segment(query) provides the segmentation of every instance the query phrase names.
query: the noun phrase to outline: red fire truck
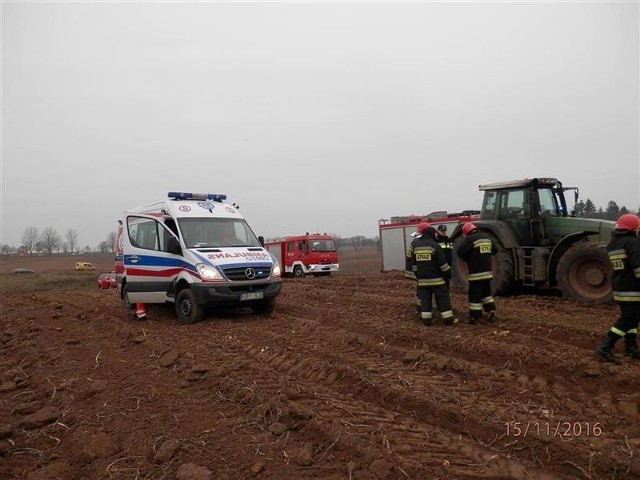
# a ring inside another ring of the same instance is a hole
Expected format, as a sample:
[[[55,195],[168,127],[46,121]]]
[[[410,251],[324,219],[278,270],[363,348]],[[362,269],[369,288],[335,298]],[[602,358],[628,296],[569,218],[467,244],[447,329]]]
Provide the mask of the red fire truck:
[[[411,234],[415,232],[417,224],[424,221],[431,223],[434,228],[442,224],[446,225],[449,237],[459,223],[471,222],[479,219],[479,210],[466,210],[458,213],[449,213],[445,211],[438,211],[425,215],[398,216],[379,220],[379,234],[382,257],[381,272],[396,271],[404,271],[406,252],[412,240]]]
[[[339,270],[338,256],[334,239],[331,235],[315,233],[306,233],[305,235],[293,236],[270,240],[264,243],[267,250],[277,258],[280,263],[283,275],[300,278],[306,274],[312,274],[316,276],[328,275]]]

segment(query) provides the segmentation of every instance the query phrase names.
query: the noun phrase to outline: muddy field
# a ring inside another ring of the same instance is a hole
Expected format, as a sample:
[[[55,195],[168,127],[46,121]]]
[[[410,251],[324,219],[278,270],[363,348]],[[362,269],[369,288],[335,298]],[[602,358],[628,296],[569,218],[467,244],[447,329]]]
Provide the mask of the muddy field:
[[[619,366],[597,362],[592,352],[617,315],[615,306],[586,306],[551,296],[525,296],[497,299],[498,323],[466,326],[466,298],[454,292],[453,301],[460,322],[451,327],[421,325],[412,306],[415,285],[398,274],[381,274],[377,250],[341,251],[342,273],[331,277],[286,279],[273,316],[256,316],[247,311],[214,313],[195,325],[179,326],[170,307],[152,305],[146,322],[135,321],[122,307],[115,290],[97,290],[96,275],[111,268],[112,258],[2,259],[0,266],[0,479],[280,479],[640,479],[640,362],[627,361]],[[78,260],[93,261],[96,272],[74,272],[71,265]],[[34,269],[33,275],[8,273],[18,267]]]

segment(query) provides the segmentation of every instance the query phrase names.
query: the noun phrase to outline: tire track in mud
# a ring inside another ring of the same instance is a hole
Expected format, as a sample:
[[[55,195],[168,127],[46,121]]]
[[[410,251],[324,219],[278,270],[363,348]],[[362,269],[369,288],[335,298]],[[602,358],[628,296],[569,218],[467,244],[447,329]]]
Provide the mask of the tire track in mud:
[[[444,406],[449,406],[445,418],[455,418],[459,398],[473,398],[476,403],[468,408],[475,412],[473,431],[483,431],[481,443],[487,443],[486,434],[492,431],[487,422],[494,423],[494,437],[502,442],[493,444],[493,452],[504,450],[513,456],[522,443],[499,435],[504,433],[504,419],[535,423],[543,425],[562,421],[575,422],[576,418],[603,418],[599,409],[592,405],[590,395],[576,391],[576,381],[570,382],[557,375],[548,380],[541,371],[539,362],[525,363],[517,378],[514,372],[501,370],[486,359],[494,359],[496,350],[507,357],[514,354],[513,341],[485,342],[486,348],[478,356],[478,346],[474,344],[461,348],[461,342],[454,343],[458,349],[451,363],[451,345],[429,345],[430,353],[423,353],[419,361],[436,367],[421,374],[412,371],[407,379],[400,376],[396,382],[387,371],[385,382],[370,386],[367,374],[378,374],[376,367],[382,357],[394,367],[389,370],[407,369],[398,359],[404,358],[409,351],[407,343],[416,344],[416,325],[408,324],[399,329],[400,333],[384,336],[385,332],[380,330],[381,319],[377,317],[366,317],[363,323],[359,317],[343,322],[324,305],[317,305],[312,301],[304,301],[305,307],[285,303],[278,310],[290,313],[279,313],[269,321],[277,325],[303,324],[301,330],[308,329],[308,336],[292,335],[288,329],[276,333],[277,328],[272,328],[270,342],[285,346],[307,345],[303,352],[314,355],[301,361],[285,357],[272,359],[274,369],[304,380],[324,381],[328,380],[333,390],[341,394],[353,393],[353,384],[361,388],[357,393],[362,401],[375,402],[377,398],[388,399],[389,404],[411,405],[421,412],[442,412]],[[439,397],[430,392],[432,401],[425,401],[421,392],[406,394],[405,382],[415,385],[433,385],[439,374],[442,380],[433,390],[451,389],[451,376],[455,376],[484,379],[480,384],[467,383],[467,387],[454,389],[452,395]],[[535,451],[521,461],[529,462],[538,457],[550,456],[547,451],[552,439],[530,439],[523,448]],[[316,350],[318,338],[333,338],[342,329],[336,348]],[[344,354],[358,360],[356,369],[352,364],[346,369],[340,355],[332,358],[333,351],[343,351],[349,343],[352,350],[346,350]],[[570,447],[553,445],[554,457],[578,458]],[[534,359],[549,359],[549,352],[540,348],[530,349],[529,356]],[[244,352],[253,358],[264,361],[264,352],[255,345]],[[354,300],[349,310],[360,311],[368,300],[368,295],[362,295],[364,301]],[[578,398],[572,405],[561,405],[558,399],[564,396]],[[520,396],[529,395],[526,401],[504,401],[503,397],[512,398],[514,393]],[[442,422],[437,414],[432,414],[429,424],[433,423],[442,429]],[[450,424],[447,431],[458,432],[462,430],[459,425]],[[523,333],[517,342],[524,343],[533,340]],[[469,360],[458,356],[466,352],[474,352]],[[370,362],[359,361],[372,353],[376,353]],[[602,450],[614,449],[615,445],[605,446],[600,442]],[[347,387],[335,388],[338,381],[345,383]],[[473,335],[482,337],[483,331],[474,330]],[[378,335],[386,341],[379,342],[371,337]],[[415,448],[420,449],[422,438],[418,438]],[[591,410],[581,415],[585,411],[582,399]],[[477,460],[464,462],[478,465],[483,462]],[[401,299],[396,302],[404,308],[406,301]],[[300,310],[306,315],[313,314],[311,318],[296,313]],[[554,412],[561,408],[565,409],[561,415]],[[520,478],[516,472],[508,478]],[[585,445],[575,445],[580,452]],[[550,367],[558,361],[551,358]],[[447,445],[447,440],[442,440],[441,445]],[[318,372],[317,365],[324,365]],[[553,416],[553,422],[549,417],[549,411]],[[580,439],[571,439],[577,444]],[[424,331],[419,324],[418,331]]]
[[[294,383],[297,389],[294,398],[312,412],[315,421],[313,437],[325,439],[325,444],[335,437],[334,444],[339,443],[342,449],[355,450],[361,458],[364,452],[379,450],[381,454],[394,459],[394,465],[411,478],[422,478],[421,475],[443,472],[443,467],[456,478],[480,478],[488,473],[494,478],[563,478],[537,471],[535,466],[506,458],[476,442],[463,438],[459,434],[443,431],[441,425],[426,421],[414,411],[408,411],[397,404],[398,394],[389,394],[387,385],[370,386],[355,392],[349,386],[357,379],[352,370],[336,365],[346,360],[338,357],[322,360],[327,354],[325,350],[310,351],[317,340],[317,329],[302,329],[288,337],[293,345],[301,345],[305,358],[300,361],[300,351],[271,347],[272,338],[251,342],[243,335],[242,340],[235,339],[209,346],[216,349],[218,364],[231,366],[240,358],[248,359],[237,369],[233,368],[234,378],[223,386],[223,398],[234,398],[251,410],[262,409],[269,399],[278,399],[285,405],[268,409],[290,411],[290,400],[282,395],[282,385]],[[336,437],[336,422],[340,427]],[[443,378],[442,386],[448,382]]]
[[[219,357],[221,350],[229,350],[231,344],[235,345],[229,354],[229,363],[241,358],[255,359],[233,371],[241,372],[247,383],[256,374],[246,374],[244,369],[256,364],[266,365],[268,370],[277,372],[271,385],[265,385],[264,381],[258,382],[263,397],[275,397],[282,386],[283,378],[303,383],[306,396],[314,399],[313,408],[324,419],[335,417],[336,397],[355,397],[358,401],[350,399],[337,409],[345,426],[360,426],[349,435],[371,436],[382,429],[384,441],[398,445],[408,471],[421,465],[443,465],[454,456],[467,455],[465,459],[453,461],[465,466],[462,470],[456,473],[459,477],[478,478],[479,473],[491,458],[492,464],[488,469],[495,474],[500,471],[508,478],[548,478],[535,475],[533,466],[528,465],[528,477],[524,477],[527,467],[520,461],[501,459],[496,451],[482,446],[482,442],[462,440],[459,433],[442,432],[443,422],[436,419],[442,413],[437,411],[427,416],[428,422],[411,410],[401,406],[401,401],[417,407],[421,413],[433,411],[433,406],[443,402],[434,401],[425,405],[425,401],[403,390],[399,382],[380,380],[355,391],[351,385],[367,383],[367,378],[362,379],[358,373],[370,370],[372,365],[378,365],[382,352],[374,350],[375,360],[357,362],[357,367],[344,367],[345,359],[341,356],[331,357],[330,351],[314,349],[323,337],[317,325],[306,329],[304,325],[291,334],[286,327],[282,333],[272,331],[270,339],[262,339],[257,343],[247,338],[214,347]],[[448,387],[447,374],[436,380],[427,372],[411,379],[418,384],[441,383],[435,387]],[[371,350],[370,345],[364,344],[345,353],[346,360],[365,358]],[[392,361],[397,352],[393,351],[387,360],[391,363],[390,371],[400,366]],[[313,323],[313,319],[301,319],[291,317],[288,326],[293,322]],[[287,344],[302,347],[296,352],[286,348]],[[323,385],[326,391],[321,395],[318,390],[318,384]],[[475,387],[470,386],[468,391],[461,393],[470,395]],[[462,431],[456,423],[452,429],[456,432]],[[300,350],[305,356],[304,361],[299,360]],[[398,420],[398,411],[403,412],[402,420]],[[268,376],[262,371],[259,378],[264,379]],[[282,315],[277,315],[274,321],[282,320]],[[432,442],[426,446],[425,436]],[[324,400],[319,407],[317,402],[319,398]],[[313,395],[308,394],[311,390],[315,390]],[[354,405],[362,406],[354,410]],[[388,414],[395,411],[395,415]]]
[[[496,372],[495,365],[479,363],[478,354],[475,361],[465,361],[458,357],[461,350],[445,350],[445,360],[455,351],[455,363],[460,371],[468,373],[471,378],[483,378],[494,392],[488,399],[486,407],[495,409],[500,404],[497,400],[505,396],[512,397],[510,401],[504,402],[505,410],[499,415],[505,428],[505,422],[518,421],[550,432],[553,437],[553,426],[561,424],[573,425],[582,428],[591,428],[595,422],[601,426],[611,414],[611,401],[607,397],[608,392],[599,390],[597,395],[579,388],[575,378],[565,381],[561,373],[577,366],[581,371],[584,366],[591,369],[582,378],[593,376],[593,362],[588,356],[570,359],[564,363],[557,354],[555,359],[550,355],[557,346],[552,341],[548,348],[529,348],[529,358],[535,361],[525,365],[528,375],[521,373],[517,376],[512,372]],[[589,444],[596,444],[604,450],[626,447],[621,440],[608,441],[604,436],[600,438],[562,438],[559,445],[553,445],[554,455],[570,459],[579,458],[575,455],[587,449]],[[504,350],[505,357],[519,352],[513,343],[493,342],[484,349],[487,355],[480,355],[482,361],[495,356],[495,351]],[[543,456],[551,443],[558,443],[558,435],[552,438],[529,438],[529,443],[538,441],[539,456]],[[379,318],[369,321],[356,319],[358,332],[367,331],[371,334],[381,323]],[[338,320],[334,321],[330,316],[315,316],[324,324],[330,324],[338,328],[347,328]],[[614,412],[619,414],[618,422],[624,422],[624,417],[634,405],[633,401]],[[318,311],[312,302],[305,302],[304,313]],[[433,377],[429,373],[426,378],[412,378],[418,382],[429,382]],[[592,468],[592,458],[584,457],[585,468]],[[525,345],[530,340],[536,341],[523,335],[517,340]],[[444,359],[436,357],[424,362],[437,364]],[[560,400],[564,397],[576,399],[568,405]],[[473,405],[473,411],[483,411],[482,406]],[[615,459],[604,460],[604,464],[617,463]],[[366,298],[377,293],[368,292],[361,296]],[[544,375],[547,370],[554,376],[549,379]],[[526,402],[515,397],[528,395]],[[290,307],[285,304],[285,310],[291,315]],[[483,335],[476,328],[474,335]],[[452,395],[458,398],[467,392]],[[361,358],[360,354],[353,354],[353,358]],[[476,385],[471,390],[482,390]],[[353,328],[353,323],[349,323],[348,328]],[[616,374],[623,375],[619,372],[613,367]],[[572,446],[565,440],[572,440]],[[391,357],[398,358],[397,352]],[[387,337],[388,342],[394,340]]]
[[[85,311],[74,331],[52,331],[52,339],[83,338],[82,343],[65,349],[76,351],[71,364],[82,374],[94,376],[95,351],[102,351],[99,370],[121,395],[91,419],[102,400],[100,393],[79,407],[81,418],[95,425],[125,431],[131,421],[151,439],[164,435],[179,435],[189,446],[181,454],[181,461],[234,456],[227,478],[237,478],[248,466],[226,450],[220,435],[233,435],[235,446],[250,462],[260,458],[289,467],[290,478],[461,478],[523,479],[624,478],[629,445],[625,440],[639,437],[635,369],[596,364],[587,354],[591,324],[557,328],[547,336],[554,323],[514,315],[516,302],[504,302],[504,321],[496,326],[423,327],[413,315],[411,284],[402,279],[386,278],[335,277],[287,281],[273,317],[238,314],[216,314],[199,324],[183,326],[176,323],[171,308],[151,307],[149,322],[131,321],[115,299],[87,293],[58,302],[50,295],[41,295],[49,310],[62,303],[61,315],[72,316],[85,305]],[[554,423],[609,420],[602,437],[526,435],[506,435],[505,422]],[[141,394],[121,379],[130,376],[143,378],[159,390]],[[581,310],[559,301],[558,320],[569,319]],[[179,353],[174,365],[160,366],[161,354],[169,349]],[[606,390],[613,380],[621,386],[615,391],[630,396],[626,404]],[[40,398],[51,396],[51,386],[39,377]],[[42,351],[46,358],[61,358],[65,352],[52,347]],[[153,471],[143,458],[137,466],[143,474]],[[199,424],[177,422],[188,417],[201,419]],[[562,334],[572,334],[575,339],[564,345]],[[7,345],[14,353],[20,344],[13,339]],[[555,305],[555,299],[543,299],[544,305]],[[527,301],[527,309],[542,303]],[[119,412],[137,415],[132,420]],[[625,415],[634,420],[625,426]],[[37,341],[35,333],[27,341]],[[217,422],[217,430],[208,427]]]

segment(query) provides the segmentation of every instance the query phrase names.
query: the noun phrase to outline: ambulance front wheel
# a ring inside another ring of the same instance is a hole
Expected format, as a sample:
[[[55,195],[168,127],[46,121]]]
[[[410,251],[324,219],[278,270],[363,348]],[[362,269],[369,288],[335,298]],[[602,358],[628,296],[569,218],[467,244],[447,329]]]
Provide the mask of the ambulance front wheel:
[[[275,297],[270,299],[265,300],[253,306],[252,309],[255,314],[264,314],[268,315],[273,313],[275,309],[276,301]]]
[[[176,311],[179,322],[183,324],[189,324],[198,322],[202,320],[204,311],[201,306],[197,305],[194,293],[190,288],[185,288],[179,292],[176,301]]]
[[[293,277],[296,278],[300,278],[304,276],[304,272],[301,266],[297,265],[299,266],[295,266],[293,270]]]

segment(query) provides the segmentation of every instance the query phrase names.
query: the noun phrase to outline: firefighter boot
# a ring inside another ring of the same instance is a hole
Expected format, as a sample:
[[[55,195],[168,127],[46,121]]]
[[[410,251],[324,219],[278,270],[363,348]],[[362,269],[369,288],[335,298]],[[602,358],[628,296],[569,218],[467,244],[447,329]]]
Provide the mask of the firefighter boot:
[[[603,339],[601,344],[595,352],[598,357],[603,360],[609,362],[620,364],[619,359],[615,357],[612,350],[615,344],[620,337],[611,332],[608,332]]]
[[[146,305],[143,303],[136,303],[136,307],[135,311],[136,317],[139,320],[145,320],[146,318]]]
[[[638,348],[637,344],[636,335],[625,335],[625,344],[624,357],[626,358],[640,360],[640,352],[638,352]]]
[[[474,325],[480,323],[478,322],[482,320],[482,313],[474,310],[469,312],[469,317],[468,324],[470,325]]]

